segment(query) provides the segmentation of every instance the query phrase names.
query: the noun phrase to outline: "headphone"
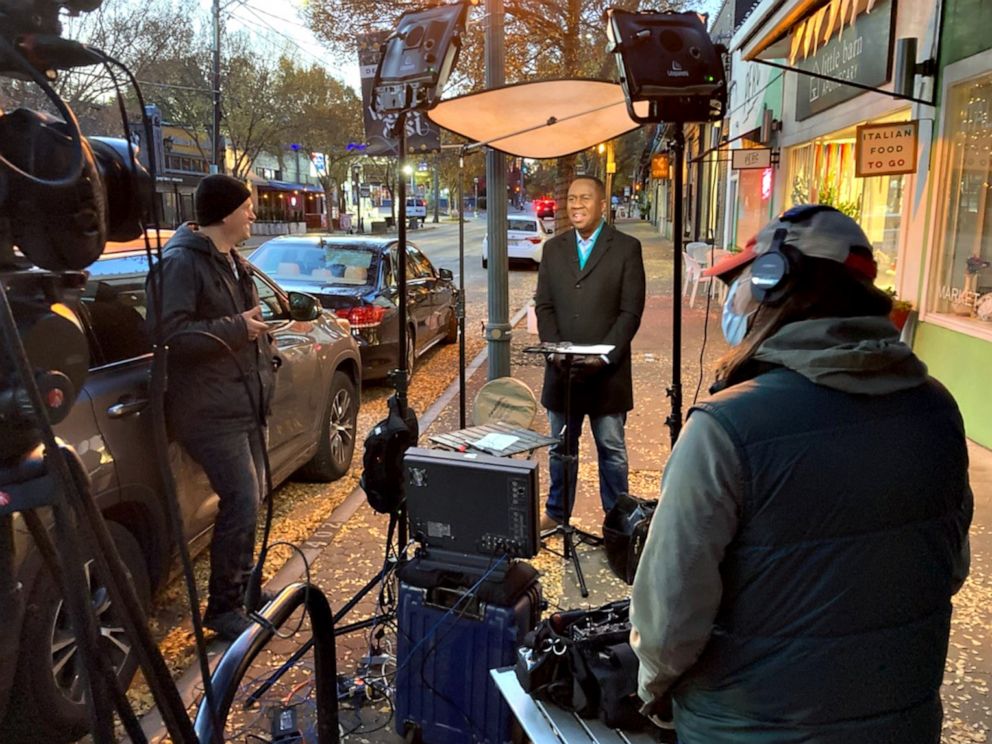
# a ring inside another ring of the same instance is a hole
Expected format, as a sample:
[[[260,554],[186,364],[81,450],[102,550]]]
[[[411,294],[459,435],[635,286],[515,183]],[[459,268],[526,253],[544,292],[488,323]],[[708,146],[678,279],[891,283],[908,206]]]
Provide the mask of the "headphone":
[[[780,227],[774,231],[770,249],[757,257],[751,264],[750,285],[752,296],[759,303],[773,305],[783,300],[787,294],[789,279],[800,271],[804,258],[802,253],[795,247],[786,242],[788,228]],[[804,223],[818,213],[837,210],[829,205],[815,204],[813,205],[801,205],[790,208],[779,217],[779,221],[791,223]]]

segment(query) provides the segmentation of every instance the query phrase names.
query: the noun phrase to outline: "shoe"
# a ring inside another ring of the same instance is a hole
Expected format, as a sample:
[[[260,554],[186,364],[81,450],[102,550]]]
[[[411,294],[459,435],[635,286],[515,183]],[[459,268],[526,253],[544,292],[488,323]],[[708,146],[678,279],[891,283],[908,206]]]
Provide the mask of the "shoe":
[[[560,522],[546,512],[543,512],[540,521],[540,532],[542,533],[551,530],[560,525]]]
[[[241,609],[237,609],[214,615],[205,615],[203,622],[205,627],[215,632],[219,639],[232,643],[254,623]]]

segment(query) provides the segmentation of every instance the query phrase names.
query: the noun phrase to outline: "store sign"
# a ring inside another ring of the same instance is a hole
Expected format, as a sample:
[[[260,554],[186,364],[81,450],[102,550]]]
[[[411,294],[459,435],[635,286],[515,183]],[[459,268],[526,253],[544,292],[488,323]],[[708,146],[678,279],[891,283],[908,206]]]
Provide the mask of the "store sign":
[[[655,179],[670,179],[669,160],[667,155],[659,154],[653,156],[651,160],[651,177]]]
[[[793,31],[790,58],[794,58],[796,68],[872,87],[879,87],[888,82],[890,75],[890,55],[893,9],[892,0],[864,4],[865,10],[851,22],[849,18],[835,18],[832,13],[859,7],[859,2],[832,2],[825,7],[823,12],[805,21]],[[796,120],[801,121],[859,95],[865,91],[838,82],[823,80],[800,74],[797,81]],[[818,26],[812,22],[820,18]],[[830,10],[835,6],[844,6],[838,9]]]
[[[769,168],[771,164],[771,148],[747,148],[745,149],[736,149],[732,150],[732,167],[734,170],[757,169],[762,169]]]
[[[856,177],[866,177],[916,173],[918,133],[918,121],[911,121],[888,124],[871,124],[858,126],[856,137]]]

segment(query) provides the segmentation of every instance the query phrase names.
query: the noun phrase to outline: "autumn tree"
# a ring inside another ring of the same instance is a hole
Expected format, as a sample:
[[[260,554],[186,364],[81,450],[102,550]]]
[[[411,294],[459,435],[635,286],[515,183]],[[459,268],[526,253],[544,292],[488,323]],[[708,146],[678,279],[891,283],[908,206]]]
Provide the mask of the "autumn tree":
[[[128,67],[138,80],[143,80],[178,48],[185,48],[193,42],[194,34],[189,19],[195,8],[194,0],[150,0],[138,3],[127,0],[107,0],[95,11],[64,18],[63,36],[85,43],[103,51]],[[57,94],[66,101],[79,119],[86,134],[105,134],[116,131],[124,136],[122,121],[114,101],[117,91],[113,79],[101,64],[60,72],[52,86]],[[0,109],[4,110],[19,106],[41,110],[54,111],[44,93],[33,83],[7,78],[0,78]],[[122,84],[122,93],[130,96],[124,76],[115,70],[118,82]]]
[[[301,66],[292,60],[283,58],[279,66],[279,84],[275,95],[283,107],[286,123],[286,135],[306,152],[322,152],[325,158],[325,172],[318,177],[327,195],[338,194],[338,206],[342,208],[339,185],[347,178],[349,166],[355,162],[356,153],[348,148],[348,144],[361,142],[364,138],[361,100],[353,90],[335,78],[324,68],[318,65]]]

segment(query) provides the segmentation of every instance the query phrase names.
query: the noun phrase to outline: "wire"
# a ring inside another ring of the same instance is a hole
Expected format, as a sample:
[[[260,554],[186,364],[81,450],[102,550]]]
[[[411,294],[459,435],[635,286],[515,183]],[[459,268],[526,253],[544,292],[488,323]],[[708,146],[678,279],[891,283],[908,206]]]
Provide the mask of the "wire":
[[[306,602],[304,601],[304,610],[295,629],[287,634],[283,634],[256,611],[251,611],[247,614],[251,619],[265,627],[277,637],[284,640],[291,638],[301,630],[308,613]],[[305,554],[299,546],[286,541],[278,541],[267,547],[272,548],[285,546],[295,550],[303,562],[305,571],[305,584],[307,593],[313,585],[310,572],[310,567]],[[257,566],[262,565],[266,556],[261,552]]]

